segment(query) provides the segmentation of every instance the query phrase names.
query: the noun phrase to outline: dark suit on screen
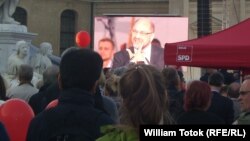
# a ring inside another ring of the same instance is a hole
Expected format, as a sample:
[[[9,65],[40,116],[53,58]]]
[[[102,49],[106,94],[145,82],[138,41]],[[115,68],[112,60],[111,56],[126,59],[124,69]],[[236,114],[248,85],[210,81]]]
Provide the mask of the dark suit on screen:
[[[164,66],[164,49],[160,47],[152,47],[151,50],[151,57],[150,62],[149,64],[159,69],[162,69]],[[113,65],[112,68],[116,68],[125,66],[129,64],[130,62],[129,54],[126,50],[122,50],[120,51],[116,53],[115,53],[113,61]],[[133,54],[134,52],[134,47],[130,47],[132,48],[129,48]]]

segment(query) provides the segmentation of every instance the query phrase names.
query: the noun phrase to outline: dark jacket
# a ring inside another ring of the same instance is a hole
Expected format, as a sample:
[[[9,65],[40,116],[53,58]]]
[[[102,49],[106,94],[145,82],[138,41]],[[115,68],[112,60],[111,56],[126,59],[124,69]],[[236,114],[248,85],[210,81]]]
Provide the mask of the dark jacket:
[[[31,106],[35,114],[36,115],[44,110],[49,103],[54,100],[58,98],[60,92],[59,87],[57,82],[55,82],[50,85],[46,85],[42,86],[37,94],[32,95],[29,101],[29,105]]]
[[[169,86],[167,89],[167,91],[169,99],[169,111],[171,115],[175,120],[178,119],[179,116],[184,112],[183,105],[184,101],[183,103],[184,92],[180,91],[179,91],[174,87],[176,86]]]
[[[100,126],[112,124],[115,122],[108,116],[103,112],[99,110],[94,107],[94,98],[91,93],[80,89],[74,88],[76,89],[69,89],[62,92],[59,97],[59,101],[58,105],[54,108],[49,109],[40,113],[32,120],[28,130],[27,141],[47,141],[49,137],[57,131],[65,127],[77,126],[91,137],[93,141],[97,138],[101,136],[100,131]]]
[[[164,49],[160,47],[152,47],[151,52],[150,65],[151,65],[159,69],[162,69],[164,66]],[[122,50],[118,52],[114,55],[113,64],[112,68],[116,68],[128,65],[130,62],[130,60],[128,52],[126,50]],[[133,54],[134,52],[134,47],[130,47],[129,49],[130,49]]]
[[[9,141],[10,140],[7,132],[3,124],[0,122],[0,141]]]
[[[193,111],[186,112],[181,115],[179,119],[178,117],[177,124],[192,124],[190,125],[197,124],[201,124],[205,125],[212,124],[225,124],[224,120],[212,113],[204,111],[196,110],[191,110]]]
[[[209,106],[208,112],[214,113],[214,114],[218,116],[224,120],[226,124],[232,124],[234,120],[234,114],[233,103],[231,99],[224,97],[219,93],[214,91],[213,92],[210,108]]]

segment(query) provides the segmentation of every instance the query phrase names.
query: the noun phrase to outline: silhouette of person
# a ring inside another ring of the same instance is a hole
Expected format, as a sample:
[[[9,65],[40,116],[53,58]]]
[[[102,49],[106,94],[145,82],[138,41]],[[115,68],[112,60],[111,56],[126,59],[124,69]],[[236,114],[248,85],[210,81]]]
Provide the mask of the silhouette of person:
[[[162,47],[161,44],[162,43],[158,40],[160,39],[154,38],[151,43],[152,45],[153,46]]]
[[[110,124],[114,124],[114,121],[106,114],[95,107],[95,101],[94,96],[96,85],[101,73],[103,64],[102,59],[99,54],[91,50],[87,49],[77,49],[68,52],[63,55],[60,65],[60,73],[58,77],[58,82],[61,90],[60,95],[58,99],[58,105],[55,107],[44,111],[33,118],[29,126],[27,137],[27,141],[35,141],[55,140],[59,139],[66,140],[86,140],[93,141],[101,136],[100,129],[101,126]]]

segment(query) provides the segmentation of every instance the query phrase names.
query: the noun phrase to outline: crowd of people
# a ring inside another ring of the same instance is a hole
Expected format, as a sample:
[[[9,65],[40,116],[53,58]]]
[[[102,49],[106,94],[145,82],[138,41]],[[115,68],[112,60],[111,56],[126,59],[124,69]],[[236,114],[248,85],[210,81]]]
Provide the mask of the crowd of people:
[[[163,54],[164,53],[160,43],[154,39],[154,24],[147,19],[142,18],[136,21],[132,29],[132,47],[127,48],[115,53],[114,43],[108,38],[101,39],[98,45],[99,47],[97,52],[90,49],[72,48],[67,49],[63,54],[59,67],[51,65],[51,62],[46,62],[46,52],[51,52],[51,46],[46,43],[41,45],[41,49],[46,45],[46,50],[41,50],[40,54],[33,58],[45,58],[42,61],[42,71],[36,71],[38,67],[37,62],[32,65],[22,62],[11,69],[19,83],[12,87],[8,87],[5,78],[0,75],[0,104],[4,104],[9,99],[17,98],[25,101],[33,109],[35,116],[30,122],[27,134],[27,141],[71,140],[102,141],[139,141],[139,125],[170,125],[187,124],[191,125],[198,124],[205,125],[210,124],[217,125],[250,124],[250,79],[246,76],[242,84],[236,80],[225,81],[227,78],[221,70],[210,70],[199,80],[194,80],[190,82],[185,82],[182,71],[176,67],[164,65]],[[8,130],[5,130],[5,123],[0,123],[1,138],[8,141]],[[41,73],[42,81],[38,86],[32,83],[34,72]],[[26,54],[20,50],[28,46],[20,41],[17,45],[21,44],[19,53]],[[52,107],[47,107],[55,100],[58,102]],[[18,55],[24,58],[24,55]]]

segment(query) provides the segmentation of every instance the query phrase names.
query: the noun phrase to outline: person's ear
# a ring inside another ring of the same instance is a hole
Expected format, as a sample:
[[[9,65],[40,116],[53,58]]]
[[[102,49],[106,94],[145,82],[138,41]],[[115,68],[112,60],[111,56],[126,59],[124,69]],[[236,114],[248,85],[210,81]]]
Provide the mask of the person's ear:
[[[62,89],[62,85],[61,76],[59,72],[58,77],[58,83],[59,89]]]

